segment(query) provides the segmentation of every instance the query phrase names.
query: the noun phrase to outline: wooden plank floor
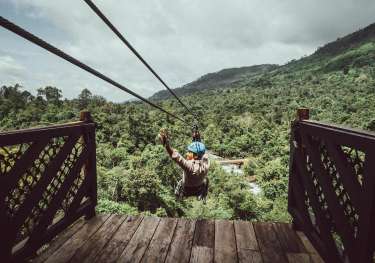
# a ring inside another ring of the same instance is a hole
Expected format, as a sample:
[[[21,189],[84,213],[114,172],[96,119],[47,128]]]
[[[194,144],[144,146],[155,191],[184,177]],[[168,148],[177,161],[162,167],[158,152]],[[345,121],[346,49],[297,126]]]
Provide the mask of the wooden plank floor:
[[[262,223],[242,221],[214,220],[191,220],[179,218],[138,217],[130,216],[108,215],[99,215],[88,221],[82,219],[78,221],[52,241],[47,248],[31,262],[162,262],[241,262],[267,263],[272,262],[308,262],[312,263],[323,262],[308,240],[302,233],[293,231],[288,223]]]

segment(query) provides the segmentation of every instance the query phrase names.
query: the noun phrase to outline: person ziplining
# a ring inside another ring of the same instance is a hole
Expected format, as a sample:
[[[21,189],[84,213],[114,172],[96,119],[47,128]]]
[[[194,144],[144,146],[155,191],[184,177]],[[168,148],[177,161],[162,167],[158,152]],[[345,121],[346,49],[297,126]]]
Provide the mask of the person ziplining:
[[[197,196],[198,200],[201,200],[205,203],[208,191],[209,182],[207,176],[210,165],[207,153],[205,153],[206,149],[204,144],[200,140],[200,136],[199,131],[193,130],[193,142],[187,146],[187,150],[188,150],[186,159],[176,150],[171,147],[167,131],[163,129],[159,134],[159,139],[169,155],[183,170],[182,178],[177,184],[175,191],[176,198],[182,199],[184,197]]]
[[[178,198],[190,196],[196,196],[201,200],[205,201],[208,190],[208,180],[207,175],[209,167],[208,157],[205,153],[205,146],[200,140],[200,136],[197,127],[197,123],[193,124],[193,142],[188,147],[187,159],[183,158],[177,151],[170,147],[169,143],[169,139],[166,133],[160,133],[161,140],[167,151],[171,157],[184,171],[182,178],[177,185],[175,192]],[[85,64],[45,41],[20,27],[8,20],[0,16],[0,25],[6,29],[35,44],[61,58],[86,71],[114,86],[130,94],[153,107],[182,122],[188,125],[188,121],[170,112],[153,102],[143,97],[91,67]],[[169,87],[151,67],[103,14],[90,0],[85,0],[93,10],[131,50],[151,72],[167,89],[178,101],[186,110],[192,114],[196,123],[196,117],[190,109]]]

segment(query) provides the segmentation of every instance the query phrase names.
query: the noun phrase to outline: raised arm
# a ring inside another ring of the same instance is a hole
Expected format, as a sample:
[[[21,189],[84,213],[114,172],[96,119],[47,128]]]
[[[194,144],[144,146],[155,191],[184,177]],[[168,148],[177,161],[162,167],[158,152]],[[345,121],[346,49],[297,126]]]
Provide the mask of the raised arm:
[[[170,145],[168,136],[165,131],[161,131],[159,135],[159,138],[161,142],[165,148],[170,157],[184,170],[187,172],[192,172],[192,170],[193,168],[191,163],[190,163],[178,153],[178,151],[172,148]]]

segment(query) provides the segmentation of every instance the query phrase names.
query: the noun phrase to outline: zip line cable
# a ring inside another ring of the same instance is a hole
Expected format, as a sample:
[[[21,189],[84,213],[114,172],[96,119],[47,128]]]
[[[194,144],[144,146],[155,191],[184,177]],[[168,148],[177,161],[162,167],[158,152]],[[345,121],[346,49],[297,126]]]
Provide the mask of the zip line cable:
[[[192,112],[190,108],[184,103],[181,100],[175,93],[163,80],[154,70],[143,58],[129,42],[125,38],[109,20],[100,10],[91,0],[84,0],[87,4],[102,20],[118,37],[134,54],[148,69],[164,86],[179,102],[187,111],[192,113],[193,116],[195,116]]]
[[[124,91],[130,94],[148,104],[156,108],[170,116],[186,124],[189,124],[185,120],[166,110],[134,92],[98,71],[83,63],[77,59],[65,53],[57,48],[34,35],[1,16],[0,17],[0,25],[6,29],[35,44],[46,50],[67,61],[86,71],[99,78]]]

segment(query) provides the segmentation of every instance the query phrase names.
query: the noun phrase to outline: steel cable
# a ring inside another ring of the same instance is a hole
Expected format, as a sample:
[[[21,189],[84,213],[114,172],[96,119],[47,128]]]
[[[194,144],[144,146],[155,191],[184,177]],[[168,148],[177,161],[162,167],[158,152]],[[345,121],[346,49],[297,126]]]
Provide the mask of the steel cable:
[[[109,20],[100,10],[91,0],[84,0],[88,5],[102,20],[118,37],[134,54],[148,69],[163,85],[179,102],[184,108],[194,116],[194,115],[189,107],[184,103],[181,100],[175,93],[163,80],[154,70],[143,58],[129,42],[125,38]]]
[[[145,98],[141,96],[122,85],[115,81],[98,71],[83,63],[77,59],[65,53],[59,49],[50,44],[6,19],[0,16],[0,25],[6,29],[22,37],[46,50],[67,61],[88,72],[118,88],[130,94],[135,97],[167,114],[176,119],[188,124],[185,120],[166,110]]]

